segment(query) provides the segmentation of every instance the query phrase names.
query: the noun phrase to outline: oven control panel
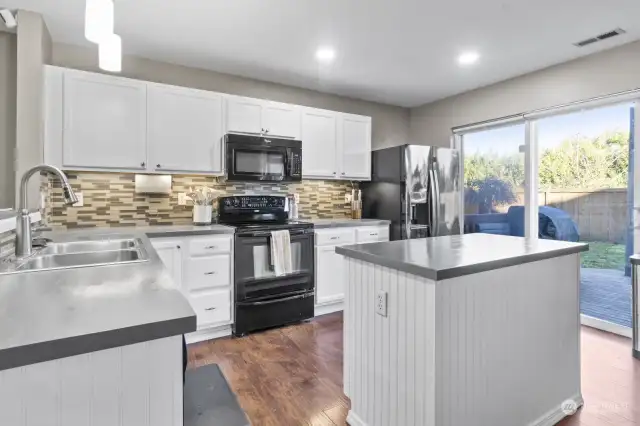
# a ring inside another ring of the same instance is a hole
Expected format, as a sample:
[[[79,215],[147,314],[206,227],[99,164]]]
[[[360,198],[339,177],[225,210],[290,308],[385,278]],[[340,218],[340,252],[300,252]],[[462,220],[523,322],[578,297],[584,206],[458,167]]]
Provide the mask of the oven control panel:
[[[286,197],[282,196],[266,196],[249,195],[245,196],[233,196],[220,198],[220,211],[229,210],[236,210],[251,209],[255,210],[264,209],[284,209]]]

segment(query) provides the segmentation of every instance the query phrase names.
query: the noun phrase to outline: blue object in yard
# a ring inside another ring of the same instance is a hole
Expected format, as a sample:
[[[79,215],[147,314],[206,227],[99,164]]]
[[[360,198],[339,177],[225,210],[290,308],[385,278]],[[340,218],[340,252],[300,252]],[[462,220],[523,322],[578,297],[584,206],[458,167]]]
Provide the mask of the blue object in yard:
[[[539,238],[559,240],[576,242],[579,241],[579,234],[578,227],[569,214],[562,210],[553,207],[543,206],[539,206],[539,229],[538,234]],[[525,236],[524,227],[524,206],[511,206],[507,212],[507,218],[510,229],[510,235],[515,236]]]

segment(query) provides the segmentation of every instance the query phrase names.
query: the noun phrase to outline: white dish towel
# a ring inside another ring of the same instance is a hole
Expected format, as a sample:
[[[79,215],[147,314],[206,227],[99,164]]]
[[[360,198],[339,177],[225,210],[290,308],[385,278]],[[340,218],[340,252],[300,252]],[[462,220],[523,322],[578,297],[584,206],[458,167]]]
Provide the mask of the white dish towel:
[[[292,266],[291,247],[289,231],[285,230],[271,231],[271,241],[270,245],[271,255],[271,261],[275,275],[280,276],[292,273]]]

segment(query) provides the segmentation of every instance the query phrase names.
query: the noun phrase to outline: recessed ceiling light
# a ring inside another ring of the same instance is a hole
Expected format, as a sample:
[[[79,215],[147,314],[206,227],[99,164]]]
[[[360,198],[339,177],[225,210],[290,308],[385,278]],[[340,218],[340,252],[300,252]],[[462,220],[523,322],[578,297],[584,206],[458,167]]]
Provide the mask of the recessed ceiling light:
[[[469,51],[471,52],[466,52],[462,54],[458,57],[458,63],[461,65],[469,65],[473,64],[477,62],[480,56],[478,52],[473,51]]]
[[[332,61],[335,59],[336,53],[334,49],[329,47],[320,47],[316,52],[316,58],[318,61],[327,63]]]

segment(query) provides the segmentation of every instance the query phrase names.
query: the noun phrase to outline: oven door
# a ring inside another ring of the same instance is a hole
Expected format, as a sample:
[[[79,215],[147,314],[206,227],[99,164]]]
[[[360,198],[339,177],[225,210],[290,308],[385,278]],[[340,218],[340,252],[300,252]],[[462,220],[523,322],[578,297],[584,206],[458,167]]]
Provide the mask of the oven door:
[[[229,143],[227,146],[227,166],[228,180],[255,181],[287,181],[289,163],[288,165],[289,155],[287,148],[274,146],[247,145],[236,143]]]
[[[236,235],[235,240],[235,249],[234,274],[236,302],[241,304],[259,301],[265,301],[289,295],[293,296],[314,290],[314,236],[313,229],[290,230],[292,265],[293,272],[282,276],[276,276],[271,263],[270,249],[271,235],[270,231],[261,231],[247,232]]]

